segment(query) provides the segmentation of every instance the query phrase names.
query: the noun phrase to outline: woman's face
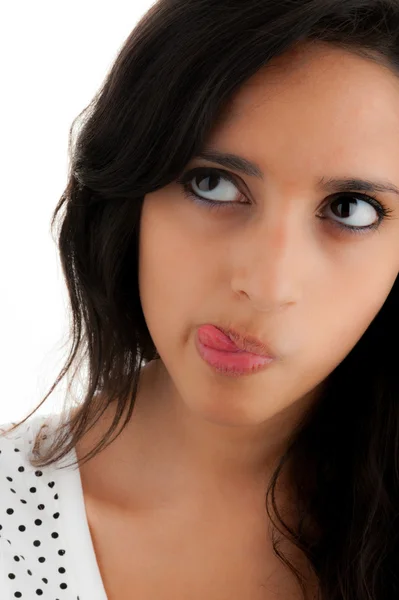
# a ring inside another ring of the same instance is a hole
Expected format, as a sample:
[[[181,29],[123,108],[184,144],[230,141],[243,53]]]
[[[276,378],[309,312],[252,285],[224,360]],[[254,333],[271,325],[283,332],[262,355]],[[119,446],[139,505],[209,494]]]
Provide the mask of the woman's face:
[[[397,277],[399,261],[399,194],[392,191],[368,192],[346,184],[343,189],[322,187],[330,178],[366,179],[399,185],[399,81],[394,74],[375,63],[330,46],[322,45],[290,53],[255,75],[240,90],[207,141],[206,148],[237,155],[256,163],[263,174],[263,179],[201,158],[193,158],[184,170],[213,167],[227,173],[192,173],[187,185],[202,198],[221,202],[216,209],[186,197],[181,183],[173,183],[144,197],[140,234],[139,281],[141,300],[147,325],[177,395],[189,409],[210,422],[229,425],[258,425],[312,394],[357,343],[383,305]],[[268,343],[279,357],[265,370],[235,379],[214,371],[199,355],[195,341],[198,327],[207,323],[253,335]],[[379,205],[391,211],[385,219],[378,212]],[[348,226],[360,228],[373,224],[377,227],[352,232]]]

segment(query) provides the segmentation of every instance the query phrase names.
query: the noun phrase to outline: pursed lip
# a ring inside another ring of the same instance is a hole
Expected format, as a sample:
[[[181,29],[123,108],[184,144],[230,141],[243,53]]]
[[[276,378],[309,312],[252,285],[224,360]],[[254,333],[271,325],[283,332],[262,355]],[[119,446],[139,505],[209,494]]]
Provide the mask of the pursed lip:
[[[212,325],[221,331],[232,340],[239,350],[245,351],[254,354],[273,359],[276,358],[268,344],[264,343],[258,338],[249,334],[242,334],[236,330],[229,328],[224,328],[217,325]]]

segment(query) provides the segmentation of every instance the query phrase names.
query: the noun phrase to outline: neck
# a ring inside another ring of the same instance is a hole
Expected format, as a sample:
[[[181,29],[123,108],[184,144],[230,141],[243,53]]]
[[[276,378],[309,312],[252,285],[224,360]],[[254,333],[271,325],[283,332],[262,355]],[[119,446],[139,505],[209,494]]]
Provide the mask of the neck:
[[[208,421],[191,411],[181,399],[162,362],[158,360],[150,363],[143,368],[132,416],[125,429],[105,450],[81,467],[82,483],[96,495],[101,495],[111,501],[117,498],[128,507],[137,506],[180,506],[200,502],[202,506],[206,498],[213,507],[220,499],[220,505],[226,505],[226,497],[233,499],[240,505],[259,503],[263,507],[268,483],[297,420],[304,409],[305,403],[291,404],[289,410],[276,414],[259,425],[231,425]],[[98,441],[108,429],[115,411],[114,402],[88,437],[76,449],[78,456],[92,447],[93,440]]]

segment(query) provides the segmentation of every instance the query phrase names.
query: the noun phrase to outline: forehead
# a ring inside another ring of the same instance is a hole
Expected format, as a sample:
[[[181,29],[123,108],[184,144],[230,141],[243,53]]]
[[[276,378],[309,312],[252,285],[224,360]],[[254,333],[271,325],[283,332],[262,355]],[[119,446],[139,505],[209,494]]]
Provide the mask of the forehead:
[[[226,115],[230,119],[265,104],[271,110],[272,104],[287,105],[291,110],[293,104],[305,98],[309,107],[313,109],[318,100],[326,101],[326,95],[330,96],[329,108],[341,109],[342,113],[355,102],[361,108],[371,108],[390,104],[397,117],[399,113],[398,101],[399,97],[399,73],[394,73],[393,69],[379,63],[330,44],[318,43],[309,46],[303,45],[294,48],[283,55],[274,59],[245,82],[231,100]],[[333,103],[338,100],[335,107]]]
[[[330,162],[340,162],[343,167],[363,171],[368,165],[378,169],[378,164],[396,169],[399,156],[399,77],[388,68],[374,61],[327,44],[316,44],[310,47],[299,47],[274,60],[248,80],[230,101],[208,141],[225,150],[235,151],[260,162],[263,158],[271,166],[272,162],[282,157],[292,165],[297,164],[300,169],[307,168],[306,162],[311,159],[313,168],[320,162],[320,170],[324,173]]]

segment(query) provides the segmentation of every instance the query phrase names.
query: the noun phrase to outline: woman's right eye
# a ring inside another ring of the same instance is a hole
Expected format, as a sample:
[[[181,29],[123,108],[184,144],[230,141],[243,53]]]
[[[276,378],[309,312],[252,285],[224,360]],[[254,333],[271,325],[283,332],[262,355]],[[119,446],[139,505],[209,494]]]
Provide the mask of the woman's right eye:
[[[217,207],[230,208],[234,205],[251,204],[251,202],[246,201],[244,202],[235,200],[237,197],[237,187],[234,176],[225,171],[214,168],[196,168],[185,173],[176,181],[183,187],[185,195],[196,202],[203,205],[207,205],[211,207]],[[211,199],[203,196],[207,194],[212,195]],[[246,198],[243,194],[239,193],[239,198]],[[213,191],[218,188],[222,190],[219,191]],[[219,184],[224,181],[224,185]]]

